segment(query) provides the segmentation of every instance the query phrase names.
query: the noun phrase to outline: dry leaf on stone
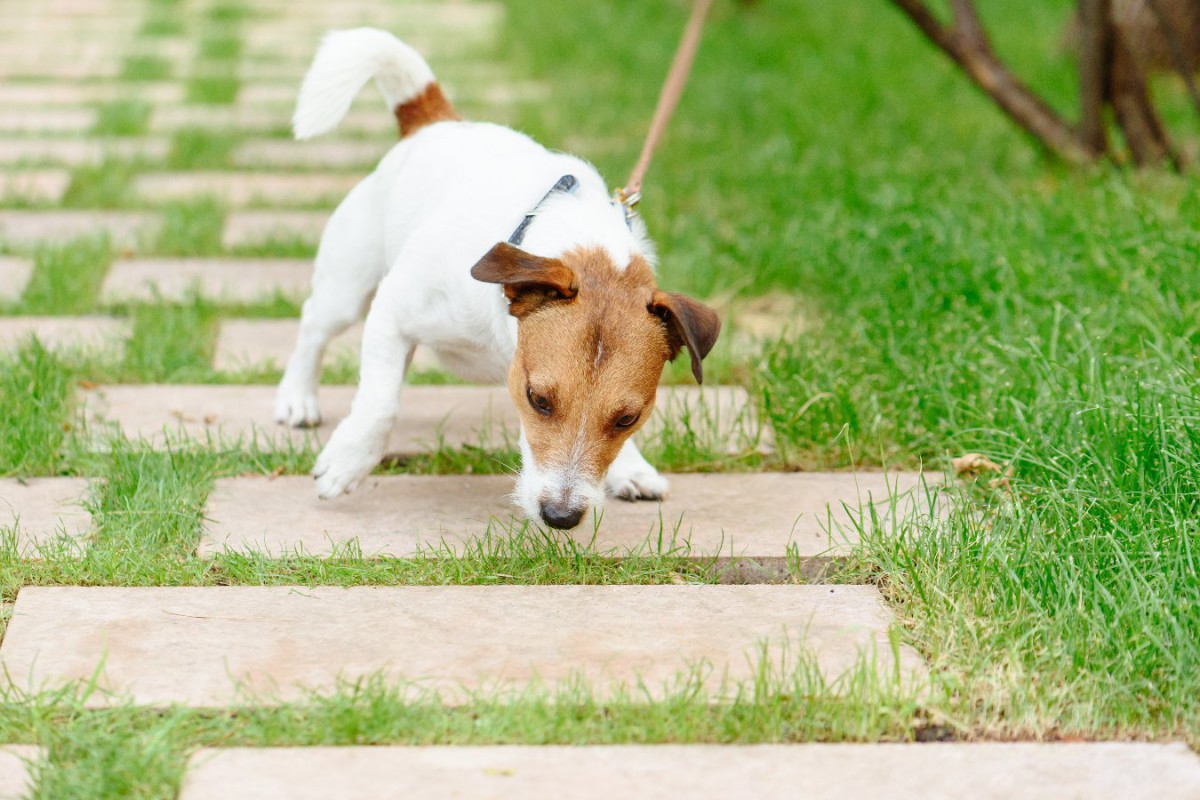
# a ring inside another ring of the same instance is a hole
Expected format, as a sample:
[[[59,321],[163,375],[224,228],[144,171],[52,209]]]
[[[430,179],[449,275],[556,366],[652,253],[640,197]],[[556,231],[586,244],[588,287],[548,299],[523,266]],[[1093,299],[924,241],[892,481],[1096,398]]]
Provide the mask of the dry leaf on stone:
[[[956,475],[960,477],[977,477],[987,472],[1001,472],[1001,468],[985,455],[978,453],[969,453],[951,460],[951,465]]]

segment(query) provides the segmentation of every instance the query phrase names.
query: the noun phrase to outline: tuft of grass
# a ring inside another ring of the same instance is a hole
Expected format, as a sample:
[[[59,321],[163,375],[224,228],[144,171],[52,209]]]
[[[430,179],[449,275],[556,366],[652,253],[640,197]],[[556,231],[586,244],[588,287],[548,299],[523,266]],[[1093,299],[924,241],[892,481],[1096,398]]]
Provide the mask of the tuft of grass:
[[[188,102],[201,104],[226,105],[233,103],[236,99],[241,85],[240,79],[236,75],[207,74],[194,76],[189,79],[186,88],[186,98]]]
[[[128,100],[109,103],[100,107],[92,133],[99,136],[136,136],[145,133],[148,125],[151,110],[149,105],[141,101]]]
[[[121,80],[148,82],[170,80],[172,73],[172,65],[168,60],[162,57],[153,55],[136,55],[127,57],[123,63],[121,74]]]
[[[96,307],[99,290],[111,261],[111,252],[108,237],[101,236],[73,240],[57,245],[43,245],[35,251],[33,273],[18,307],[20,314],[77,314],[89,311]]]
[[[156,252],[164,255],[187,256],[216,255],[222,251],[222,234],[225,212],[221,205],[213,200],[205,198],[192,201],[172,203],[163,208],[163,225],[154,248]]]
[[[189,303],[174,305],[160,304],[138,305],[133,312],[134,327],[132,336],[125,348],[122,379],[129,381],[166,382],[194,382],[208,377],[211,372],[210,364],[217,321],[216,308],[199,300],[193,300]]]
[[[70,411],[71,391],[74,378],[73,370],[64,362],[45,349],[38,341],[32,340],[20,346],[16,352],[0,358],[0,475],[15,475],[26,476],[55,474],[61,469]]]
[[[168,168],[179,170],[204,169],[221,169],[230,166],[230,154],[240,141],[240,137],[230,134],[199,130],[185,130],[174,133],[167,161]]]
[[[65,207],[86,208],[118,208],[127,204],[130,199],[132,181],[138,170],[137,165],[122,159],[106,158],[101,164],[80,166],[73,171],[70,184],[61,202]]]
[[[202,38],[198,50],[198,54],[201,59],[213,61],[235,61],[240,57],[242,50],[242,41],[240,37],[232,34],[228,27],[219,33],[210,33]]]

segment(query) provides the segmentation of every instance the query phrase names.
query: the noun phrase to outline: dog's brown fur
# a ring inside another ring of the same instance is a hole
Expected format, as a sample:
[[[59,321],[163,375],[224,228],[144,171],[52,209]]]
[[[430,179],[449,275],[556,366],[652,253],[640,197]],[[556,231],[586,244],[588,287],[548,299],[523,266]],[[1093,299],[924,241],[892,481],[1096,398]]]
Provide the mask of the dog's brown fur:
[[[702,379],[700,363],[715,341],[721,325],[714,311],[689,298],[660,291],[649,263],[637,255],[622,271],[601,248],[577,248],[556,259],[539,258],[506,244],[498,244],[471,270],[474,278],[503,285],[510,302],[510,312],[519,319],[517,349],[509,372],[508,388],[521,417],[529,446],[542,466],[575,464],[582,475],[598,483],[626,440],[643,425],[653,409],[663,365],[687,346],[697,379]],[[549,412],[534,405],[544,398]]]
[[[436,122],[461,120],[461,116],[445,96],[437,82],[430,82],[422,92],[406,102],[398,104],[394,110],[399,127],[399,136],[403,138],[411,135],[423,127]]]

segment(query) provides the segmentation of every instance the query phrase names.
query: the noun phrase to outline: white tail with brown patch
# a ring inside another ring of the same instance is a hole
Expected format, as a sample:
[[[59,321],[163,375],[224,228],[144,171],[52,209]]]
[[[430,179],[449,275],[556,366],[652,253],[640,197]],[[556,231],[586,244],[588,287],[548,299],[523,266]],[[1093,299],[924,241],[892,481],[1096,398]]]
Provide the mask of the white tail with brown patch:
[[[334,129],[345,115],[355,97],[369,79],[374,78],[390,110],[394,112],[406,103],[422,95],[436,81],[432,69],[418,52],[391,34],[377,29],[360,28],[333,32],[326,35],[303,82],[293,118],[293,128],[296,139],[309,139]]]

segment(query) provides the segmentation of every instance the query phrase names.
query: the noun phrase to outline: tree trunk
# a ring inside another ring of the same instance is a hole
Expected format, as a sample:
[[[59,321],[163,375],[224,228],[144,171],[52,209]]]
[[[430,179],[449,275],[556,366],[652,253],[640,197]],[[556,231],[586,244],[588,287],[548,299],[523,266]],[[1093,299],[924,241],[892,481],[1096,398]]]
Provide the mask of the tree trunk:
[[[1094,158],[1100,158],[1109,151],[1104,116],[1104,107],[1109,91],[1108,70],[1112,49],[1111,0],[1079,0],[1080,54],[1080,85],[1081,119],[1079,134],[1083,144]]]

